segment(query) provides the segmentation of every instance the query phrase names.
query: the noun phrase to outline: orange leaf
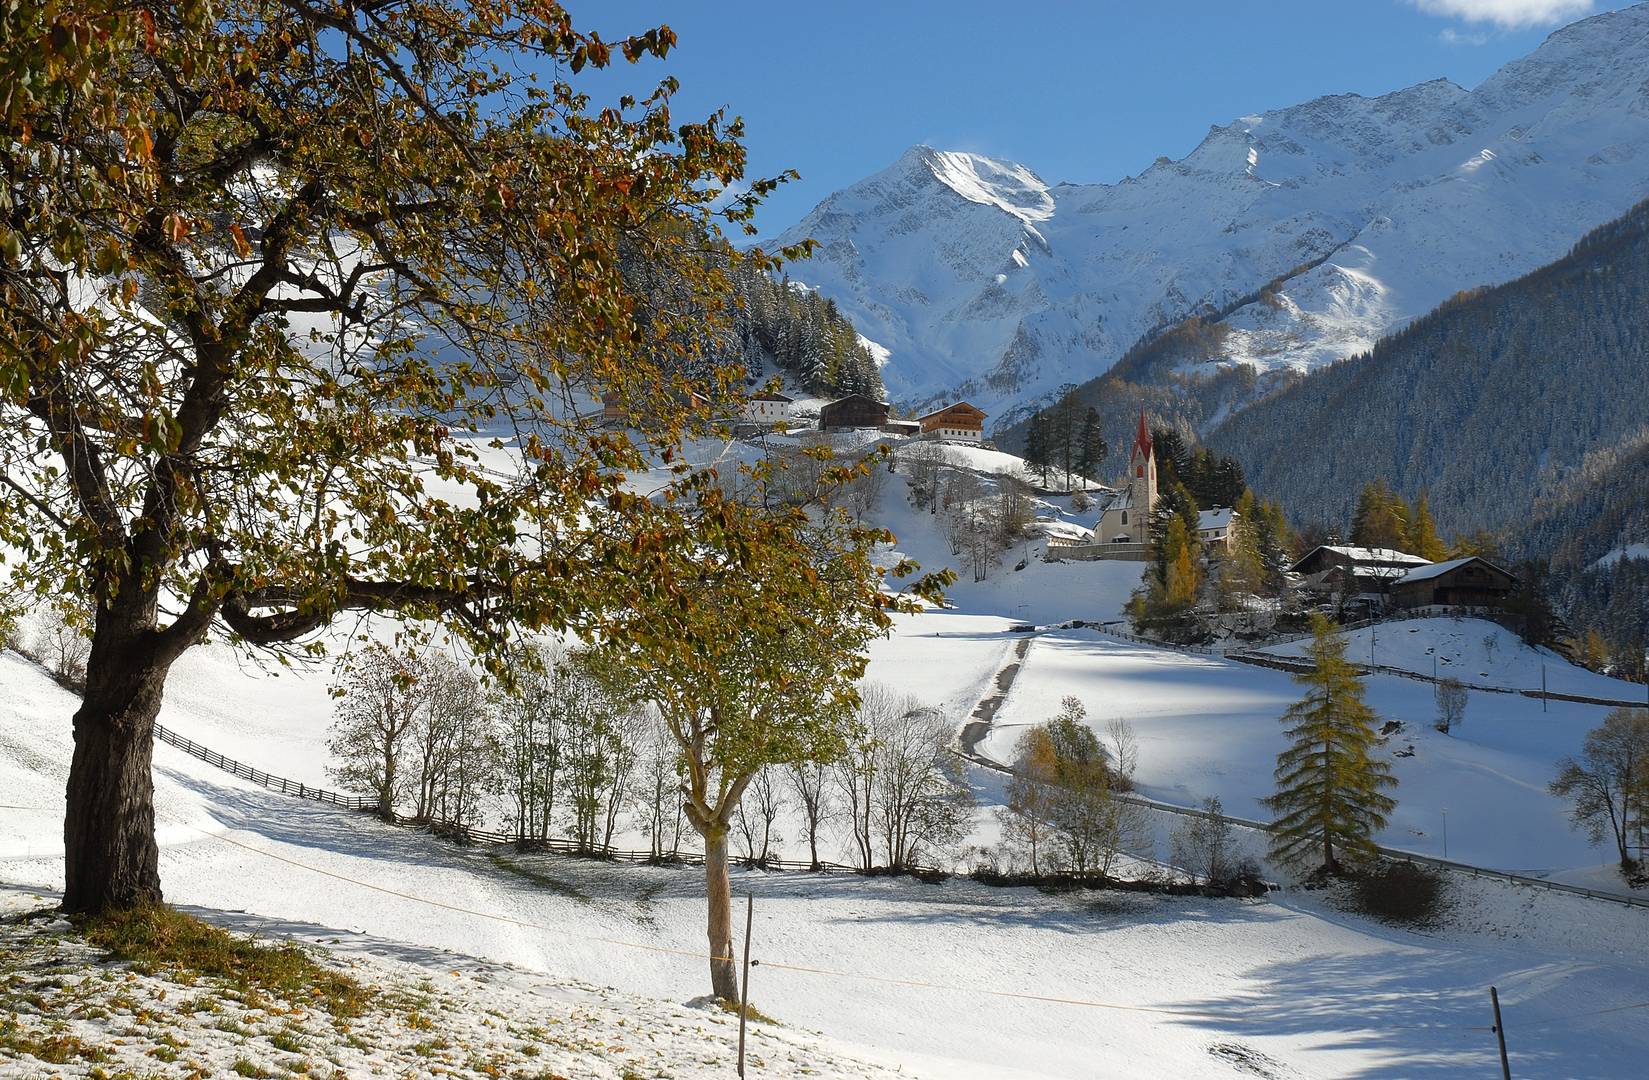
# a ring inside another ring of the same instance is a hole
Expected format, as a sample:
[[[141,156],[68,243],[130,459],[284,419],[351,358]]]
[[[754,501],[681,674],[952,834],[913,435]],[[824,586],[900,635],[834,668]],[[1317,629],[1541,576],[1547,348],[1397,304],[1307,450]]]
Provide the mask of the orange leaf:
[[[233,238],[236,250],[240,257],[245,258],[251,254],[252,249],[239,223],[230,224],[229,230]]]

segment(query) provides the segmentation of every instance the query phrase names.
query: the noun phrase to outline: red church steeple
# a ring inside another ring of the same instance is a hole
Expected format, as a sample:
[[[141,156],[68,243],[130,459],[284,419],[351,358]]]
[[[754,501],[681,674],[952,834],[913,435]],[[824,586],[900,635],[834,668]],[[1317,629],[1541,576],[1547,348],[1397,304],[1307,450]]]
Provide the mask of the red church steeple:
[[[1153,443],[1143,408],[1140,413],[1138,429],[1134,446],[1131,456],[1131,460],[1148,460],[1152,457],[1153,449]]]

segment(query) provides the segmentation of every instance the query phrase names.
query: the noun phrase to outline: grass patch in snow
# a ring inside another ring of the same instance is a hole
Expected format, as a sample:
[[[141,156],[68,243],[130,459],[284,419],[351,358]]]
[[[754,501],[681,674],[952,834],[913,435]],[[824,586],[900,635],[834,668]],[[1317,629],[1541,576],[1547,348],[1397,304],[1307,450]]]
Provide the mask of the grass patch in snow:
[[[160,904],[80,919],[75,923],[87,942],[147,973],[161,971],[185,985],[197,977],[207,977],[235,989],[243,1001],[262,994],[292,1005],[318,1007],[341,1019],[359,1016],[367,1010],[370,996],[358,982],[321,964],[296,945],[261,945]]]

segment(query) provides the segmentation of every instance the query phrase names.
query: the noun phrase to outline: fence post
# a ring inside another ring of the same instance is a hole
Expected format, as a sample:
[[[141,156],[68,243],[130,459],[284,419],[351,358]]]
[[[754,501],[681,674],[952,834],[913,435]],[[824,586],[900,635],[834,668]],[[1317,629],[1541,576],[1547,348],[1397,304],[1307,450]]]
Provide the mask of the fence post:
[[[1498,997],[1497,988],[1491,985],[1490,991],[1494,1022],[1493,1030],[1496,1035],[1502,1072],[1503,1080],[1511,1080],[1511,1075],[1504,1034],[1504,1029]]]
[[[745,1077],[745,1052],[750,962],[750,949],[753,918],[753,892],[747,895],[747,919],[743,958],[743,974],[741,982],[737,1074],[741,1079]]]

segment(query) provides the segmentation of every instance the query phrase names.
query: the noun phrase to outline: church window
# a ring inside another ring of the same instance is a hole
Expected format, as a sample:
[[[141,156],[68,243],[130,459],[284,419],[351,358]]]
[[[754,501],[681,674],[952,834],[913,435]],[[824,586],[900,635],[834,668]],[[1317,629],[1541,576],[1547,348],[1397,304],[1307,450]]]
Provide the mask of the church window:
[[[1144,478],[1144,465],[1136,466],[1136,477],[1142,479]]]

